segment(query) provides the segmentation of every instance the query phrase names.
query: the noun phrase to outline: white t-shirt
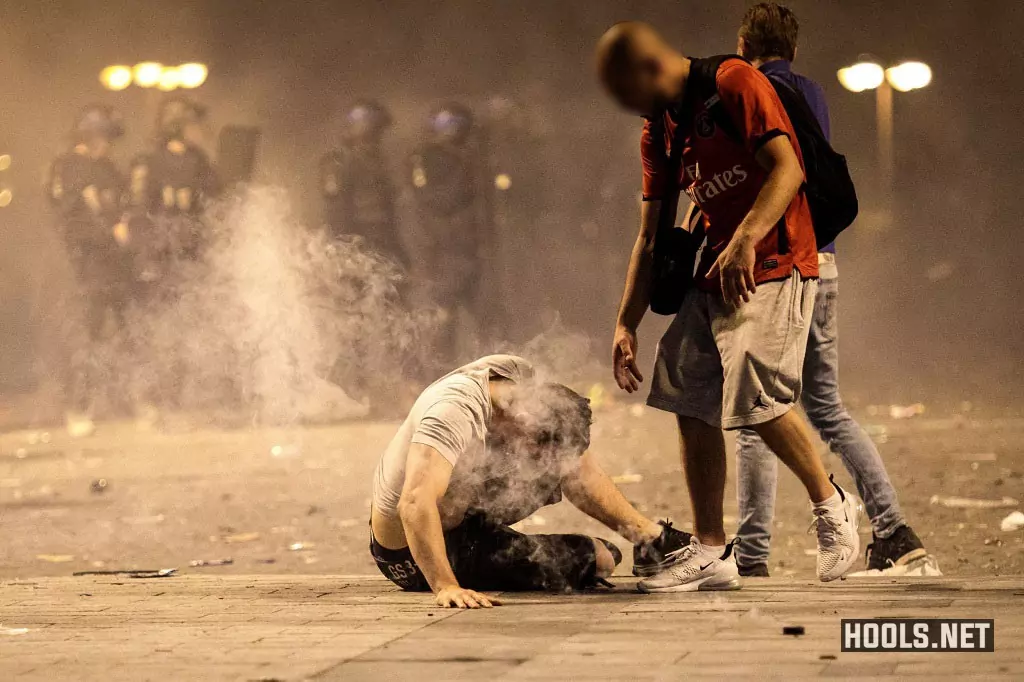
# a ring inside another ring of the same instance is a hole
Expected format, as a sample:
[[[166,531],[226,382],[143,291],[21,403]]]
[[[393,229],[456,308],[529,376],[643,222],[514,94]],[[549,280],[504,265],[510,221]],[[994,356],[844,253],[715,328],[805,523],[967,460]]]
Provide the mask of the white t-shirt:
[[[533,366],[522,357],[492,354],[454,371],[427,387],[415,402],[408,416],[386,449],[374,474],[373,507],[385,517],[397,518],[399,501],[404,482],[407,457],[412,443],[420,443],[436,449],[454,468],[443,504],[456,511],[471,508],[483,510],[496,521],[510,523],[526,518],[540,507],[553,501],[551,484],[540,485],[538,480],[523,480],[518,464],[501,453],[488,450],[486,443],[488,428],[492,415],[489,381],[494,376],[518,383],[533,376]]]

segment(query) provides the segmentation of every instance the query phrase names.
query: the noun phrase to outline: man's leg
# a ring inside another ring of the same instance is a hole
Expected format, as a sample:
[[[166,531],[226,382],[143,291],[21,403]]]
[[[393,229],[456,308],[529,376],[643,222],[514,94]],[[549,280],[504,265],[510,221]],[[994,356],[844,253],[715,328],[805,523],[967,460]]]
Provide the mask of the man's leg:
[[[905,522],[897,497],[877,448],[859,424],[849,415],[840,397],[838,383],[838,358],[836,304],[838,292],[838,279],[820,281],[804,370],[804,387],[801,400],[810,421],[825,443],[838,455],[853,478],[870,518],[875,535],[882,538],[888,537]]]
[[[492,522],[479,514],[470,514],[460,528],[460,532],[446,534],[452,567],[461,586],[479,590],[520,591],[557,591],[593,587],[597,581],[611,575],[622,554],[614,556],[608,544],[599,539],[577,534],[526,535],[502,524]]]
[[[721,355],[724,372],[723,393],[723,425],[727,428],[749,428],[757,432],[767,445],[799,478],[808,492],[818,530],[818,575],[824,581],[835,579],[848,570],[859,554],[859,539],[856,533],[856,514],[851,502],[839,487],[831,483],[815,450],[805,421],[792,409],[800,393],[803,366],[817,285],[817,280],[803,280],[795,270],[787,280],[761,284],[750,302],[735,310],[720,300],[712,315],[712,327]]]
[[[678,416],[681,454],[694,517],[695,534],[701,543],[712,546],[724,546],[726,541],[723,522],[723,508],[726,477],[726,462],[725,445],[722,430],[692,417]]]
[[[737,495],[739,515],[739,524],[737,535],[739,542],[735,551],[740,574],[744,576],[767,575],[767,563],[769,558],[771,534],[777,488],[778,460],[761,438],[753,430],[743,429],[737,433]]]
[[[695,535],[690,544],[673,553],[673,563],[656,575],[640,582],[637,587],[644,592],[664,592],[737,589],[740,583],[731,544],[727,546],[723,525],[723,506],[726,470],[724,437],[721,428],[722,404],[722,362],[712,331],[709,310],[713,296],[697,290],[691,290],[672,324],[659,344],[649,405],[677,414],[682,460],[695,520]]]

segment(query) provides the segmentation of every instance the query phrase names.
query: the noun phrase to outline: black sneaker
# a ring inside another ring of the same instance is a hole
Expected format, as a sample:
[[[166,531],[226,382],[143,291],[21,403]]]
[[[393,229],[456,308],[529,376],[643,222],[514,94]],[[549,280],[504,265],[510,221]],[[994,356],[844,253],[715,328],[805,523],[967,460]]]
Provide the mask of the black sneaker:
[[[873,534],[873,541],[866,549],[868,570],[884,570],[897,566],[904,565],[927,555],[922,542],[908,525],[900,526],[889,538],[879,538]]]
[[[764,563],[756,563],[748,566],[738,566],[739,575],[742,577],[770,577],[767,565]]]
[[[648,543],[634,545],[633,556],[633,574],[638,577],[651,577],[673,563],[673,559],[666,559],[667,554],[680,550],[689,545],[693,536],[689,533],[675,529],[670,521],[658,521],[662,528],[660,536],[656,539]]]

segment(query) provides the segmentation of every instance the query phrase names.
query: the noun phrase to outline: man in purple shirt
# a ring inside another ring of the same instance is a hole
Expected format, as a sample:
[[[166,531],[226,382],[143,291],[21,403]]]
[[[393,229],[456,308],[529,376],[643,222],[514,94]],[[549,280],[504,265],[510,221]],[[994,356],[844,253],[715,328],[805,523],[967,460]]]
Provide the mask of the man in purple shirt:
[[[801,402],[812,425],[832,451],[839,455],[855,482],[872,522],[873,541],[869,548],[868,570],[871,574],[938,575],[938,568],[912,529],[907,524],[876,446],[843,406],[838,389],[837,311],[838,281],[834,243],[819,249],[820,279],[804,364]],[[768,577],[767,563],[777,485],[777,459],[754,431],[741,429],[737,438],[737,486],[740,520],[736,557],[740,574],[749,577]],[[798,23],[793,11],[777,3],[762,3],[749,8],[739,31],[738,51],[771,80],[778,81],[802,93],[826,137],[830,137],[829,112],[822,87],[814,81],[790,70],[796,51]]]

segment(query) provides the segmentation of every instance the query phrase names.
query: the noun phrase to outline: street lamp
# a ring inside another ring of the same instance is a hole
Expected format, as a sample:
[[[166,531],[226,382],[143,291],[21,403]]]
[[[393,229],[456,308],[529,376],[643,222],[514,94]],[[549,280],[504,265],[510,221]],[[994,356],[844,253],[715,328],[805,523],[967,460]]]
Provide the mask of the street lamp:
[[[893,90],[905,92],[925,87],[931,82],[932,74],[930,67],[923,62],[911,61],[903,62],[886,69],[872,61],[862,61],[851,66],[840,69],[837,73],[840,83],[851,92],[876,91],[876,123],[878,138],[879,167],[885,192],[891,193],[894,170],[893,137]]]
[[[114,91],[118,91],[126,89],[132,83],[132,71],[130,67],[119,65],[105,67],[100,73],[99,78],[102,84],[108,89]]]
[[[148,61],[136,64],[132,67],[121,65],[108,66],[100,72],[100,82],[108,89],[114,91],[125,90],[134,83],[137,87],[148,89],[155,88],[167,92],[180,88],[192,89],[200,86],[207,80],[208,68],[205,64],[194,62],[186,63],[179,66],[166,66],[158,62]]]

